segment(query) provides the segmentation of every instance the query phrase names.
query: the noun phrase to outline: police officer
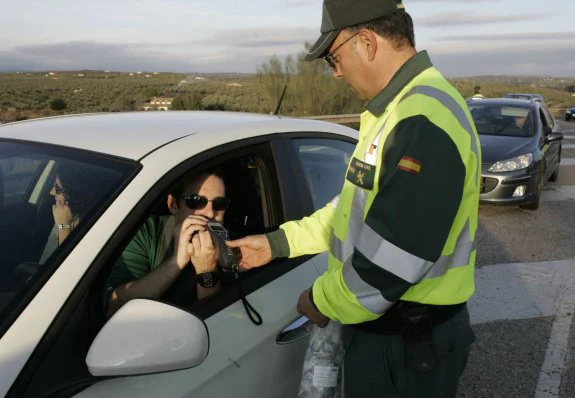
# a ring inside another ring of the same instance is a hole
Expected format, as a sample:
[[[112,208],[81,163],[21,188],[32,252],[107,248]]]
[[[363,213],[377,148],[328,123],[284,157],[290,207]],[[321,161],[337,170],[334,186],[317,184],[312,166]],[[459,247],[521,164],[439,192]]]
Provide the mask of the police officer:
[[[479,86],[475,86],[474,91],[474,95],[470,98],[473,100],[481,99],[485,99],[485,97],[482,93],[481,95],[481,87]]]
[[[329,250],[329,267],[299,299],[297,310],[322,327],[332,319],[344,323],[344,388],[346,397],[454,397],[475,336],[471,330],[466,303],[474,292],[474,271],[481,157],[478,136],[464,100],[454,87],[434,68],[426,51],[416,52],[412,20],[400,0],[324,0],[321,35],[306,56],[307,61],[323,58],[332,69],[334,77],[344,79],[361,99],[369,100],[362,116],[358,143],[347,170],[341,194],[324,208],[301,220],[288,222],[270,234],[246,237],[229,244],[241,248],[243,269],[261,266],[276,257],[290,257]]]

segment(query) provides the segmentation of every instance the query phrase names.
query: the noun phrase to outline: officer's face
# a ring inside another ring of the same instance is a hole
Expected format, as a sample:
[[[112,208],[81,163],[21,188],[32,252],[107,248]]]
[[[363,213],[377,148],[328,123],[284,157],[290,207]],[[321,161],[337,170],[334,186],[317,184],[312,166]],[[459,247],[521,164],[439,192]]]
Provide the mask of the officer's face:
[[[370,99],[363,87],[362,80],[366,80],[362,75],[361,45],[357,46],[357,42],[361,37],[357,34],[352,34],[342,30],[330,48],[330,54],[332,54],[333,66],[333,76],[338,79],[344,79],[358,98],[364,100]]]

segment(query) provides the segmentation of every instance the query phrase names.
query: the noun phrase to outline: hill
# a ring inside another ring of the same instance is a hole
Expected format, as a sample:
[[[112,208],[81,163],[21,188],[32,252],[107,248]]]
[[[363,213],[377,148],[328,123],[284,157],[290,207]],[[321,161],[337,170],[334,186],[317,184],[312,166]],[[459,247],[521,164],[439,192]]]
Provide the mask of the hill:
[[[308,72],[276,73],[263,68],[257,75],[231,73],[225,74],[189,74],[139,71],[131,72],[98,71],[86,70],[61,72],[53,71],[0,73],[0,120],[5,122],[70,113],[106,112],[139,110],[155,96],[174,98],[174,109],[226,110],[265,113],[271,112],[285,83],[290,82],[282,110],[283,114],[296,116],[326,114],[357,113],[362,112],[363,104],[353,99],[352,94],[346,87],[320,71],[306,77],[301,75]],[[531,92],[543,95],[548,106],[558,110],[575,103],[575,99],[568,90],[575,91],[575,79],[547,77],[511,76],[481,76],[476,77],[449,79],[465,98],[472,95],[474,86],[481,85],[483,94],[489,97],[498,97],[511,92]],[[317,104],[322,101],[329,101],[324,104]]]

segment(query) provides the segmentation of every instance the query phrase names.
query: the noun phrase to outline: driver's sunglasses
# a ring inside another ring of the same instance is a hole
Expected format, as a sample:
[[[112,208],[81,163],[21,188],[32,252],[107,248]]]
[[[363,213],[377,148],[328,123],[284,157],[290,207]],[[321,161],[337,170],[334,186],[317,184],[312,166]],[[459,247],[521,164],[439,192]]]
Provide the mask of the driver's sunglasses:
[[[63,194],[64,192],[64,191],[63,187],[57,184],[57,182],[54,182],[53,187],[55,193],[59,195]]]
[[[336,59],[334,57],[336,53],[339,49],[353,38],[358,35],[361,31],[357,31],[357,32],[353,34],[346,39],[341,43],[334,49],[333,50],[323,57],[325,61],[331,69],[335,71],[337,67],[336,63]]]
[[[217,197],[212,200],[208,200],[207,197],[196,194],[191,195],[187,195],[181,196],[184,200],[187,207],[191,210],[202,210],[207,206],[208,202],[212,202],[212,207],[214,211],[221,211],[226,210],[230,203],[230,201],[227,197]]]

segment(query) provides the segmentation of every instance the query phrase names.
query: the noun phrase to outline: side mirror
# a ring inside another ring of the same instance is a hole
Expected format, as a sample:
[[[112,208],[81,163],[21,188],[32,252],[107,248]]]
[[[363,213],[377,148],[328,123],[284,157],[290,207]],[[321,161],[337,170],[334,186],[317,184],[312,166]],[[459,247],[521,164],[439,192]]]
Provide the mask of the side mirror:
[[[156,301],[144,299],[137,299],[127,302],[104,326],[93,341],[86,358],[86,365],[93,376],[124,376],[180,370],[200,365],[208,355],[209,347],[209,337],[206,325],[201,319],[181,309]]]
[[[556,141],[560,141],[564,139],[564,137],[562,133],[560,132],[556,132],[554,133],[550,133],[550,134],[546,136],[546,140],[548,143]]]

